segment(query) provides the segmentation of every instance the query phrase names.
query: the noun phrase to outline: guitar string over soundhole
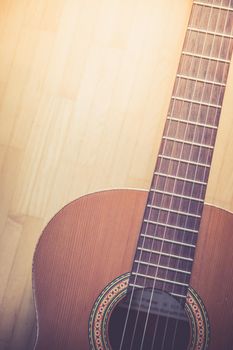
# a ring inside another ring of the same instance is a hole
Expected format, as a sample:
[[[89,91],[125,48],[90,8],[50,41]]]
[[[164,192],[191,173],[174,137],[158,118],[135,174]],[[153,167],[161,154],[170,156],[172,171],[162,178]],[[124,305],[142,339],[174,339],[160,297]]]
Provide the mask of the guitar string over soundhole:
[[[97,299],[92,310],[89,321],[89,336],[90,348],[93,350],[119,350],[119,339],[121,336],[119,326],[115,327],[115,322],[119,323],[118,317],[122,317],[122,307],[121,306],[125,301],[127,291],[129,274],[127,273],[117,278],[108,285],[102,292]],[[202,301],[192,288],[189,288],[185,306],[185,312],[179,311],[181,312],[180,316],[184,318],[184,327],[189,328],[185,331],[187,335],[182,344],[177,343],[175,349],[179,346],[183,346],[184,349],[191,350],[206,350],[208,346],[210,333],[208,317]],[[163,339],[156,338],[158,339],[154,341],[158,350],[158,346],[162,346]],[[141,344],[137,342],[137,336],[132,349],[137,349],[137,343],[139,350]],[[129,346],[128,339],[122,349],[124,350]],[[169,348],[169,343],[164,343],[164,350]],[[160,327],[162,327],[166,317],[163,320],[161,317]],[[146,338],[148,339],[153,338],[154,334],[152,329],[151,336]],[[146,342],[144,347],[141,348],[144,350],[149,346]],[[169,297],[163,295],[163,298],[168,298],[165,300],[169,301]],[[138,332],[138,339],[141,337],[140,332]],[[117,333],[113,330],[117,328]],[[140,291],[138,295],[139,297],[141,292]],[[156,299],[158,295],[155,294]],[[152,347],[152,341],[150,345]]]

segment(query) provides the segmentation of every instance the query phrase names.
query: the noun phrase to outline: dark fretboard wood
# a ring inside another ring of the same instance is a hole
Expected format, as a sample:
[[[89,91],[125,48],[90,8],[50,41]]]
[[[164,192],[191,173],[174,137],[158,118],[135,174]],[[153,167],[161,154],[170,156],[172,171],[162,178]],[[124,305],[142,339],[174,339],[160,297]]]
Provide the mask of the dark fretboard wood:
[[[184,301],[189,283],[203,207],[204,200],[219,120],[233,46],[233,1],[226,0],[193,1],[193,5],[169,108],[161,144],[149,194],[130,279],[130,286],[161,288]]]

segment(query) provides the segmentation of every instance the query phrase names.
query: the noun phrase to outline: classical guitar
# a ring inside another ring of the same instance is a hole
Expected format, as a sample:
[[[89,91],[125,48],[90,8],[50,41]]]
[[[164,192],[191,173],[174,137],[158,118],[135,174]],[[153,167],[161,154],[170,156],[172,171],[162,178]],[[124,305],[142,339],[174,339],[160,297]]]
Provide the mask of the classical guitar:
[[[229,0],[194,0],[170,103],[158,156],[149,192],[133,190],[113,190],[91,194],[78,199],[64,207],[48,224],[39,241],[34,255],[33,280],[38,326],[35,350],[180,350],[195,349],[228,350],[233,349],[233,284],[230,264],[232,260],[232,254],[227,247],[233,242],[231,229],[233,222],[232,214],[220,209],[206,205],[204,200],[233,46],[233,2]]]

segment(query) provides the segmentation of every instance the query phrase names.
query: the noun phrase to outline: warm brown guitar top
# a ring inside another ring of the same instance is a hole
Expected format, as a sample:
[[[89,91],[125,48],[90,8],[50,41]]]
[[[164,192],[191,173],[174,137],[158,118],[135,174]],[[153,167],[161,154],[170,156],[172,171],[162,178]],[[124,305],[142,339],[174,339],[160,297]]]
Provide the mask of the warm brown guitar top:
[[[37,303],[39,334],[37,349],[73,349],[88,350],[88,321],[93,303],[103,288],[117,276],[130,270],[146,198],[146,193],[141,191],[124,190],[102,192],[83,197],[63,209],[48,226],[44,232],[37,247],[34,263],[34,285]],[[213,207],[205,206],[204,213],[191,284],[201,296],[208,311],[211,327],[211,341],[209,349],[214,350],[231,350],[232,346],[233,302],[232,292],[233,284],[231,272],[231,267],[233,263],[232,248],[233,240],[232,235],[233,215]]]

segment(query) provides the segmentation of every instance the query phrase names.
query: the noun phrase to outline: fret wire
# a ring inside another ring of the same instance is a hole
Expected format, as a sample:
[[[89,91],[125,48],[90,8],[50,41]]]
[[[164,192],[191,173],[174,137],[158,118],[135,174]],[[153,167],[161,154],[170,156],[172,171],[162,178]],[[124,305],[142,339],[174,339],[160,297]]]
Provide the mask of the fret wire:
[[[169,259],[170,257],[172,255],[169,255]]]
[[[188,284],[186,283],[184,283],[176,281],[166,279],[158,277],[147,275],[141,273],[137,273],[133,272],[132,273],[133,276],[137,276],[146,278],[155,280],[164,282],[169,283],[175,284],[176,285],[188,287]]]
[[[176,76],[176,77],[189,80],[200,82],[204,82],[203,83],[215,85],[225,87],[226,85],[225,83],[214,81],[206,79],[202,79],[197,77],[184,75],[185,74],[179,74],[179,72]]]
[[[202,82],[198,82],[197,80],[176,79],[175,86],[173,94],[172,99],[177,99],[186,100],[186,102],[191,102],[192,104],[196,104],[221,109],[224,90],[226,90],[223,87],[211,84],[207,84]],[[218,99],[218,104],[216,104],[216,99]],[[179,80],[179,86],[177,85]],[[212,91],[212,94],[209,92]]]
[[[134,287],[138,288],[142,289],[140,288],[144,288],[144,287],[135,283],[129,282],[129,287],[133,287],[134,289]]]
[[[179,118],[172,117],[168,116],[167,119],[168,120],[176,121],[178,122],[185,123],[196,126],[204,127],[217,130],[218,129],[217,126],[213,126],[209,124],[205,124],[201,123],[188,120]]]
[[[163,158],[169,160],[171,160],[179,162],[183,162],[189,164],[203,167],[210,168],[210,164],[201,163],[192,161],[179,158],[168,156],[160,154],[159,153],[158,158]]]
[[[144,287],[135,283],[129,282],[129,287],[143,288],[144,288]]]
[[[205,106],[217,108],[221,109],[222,107],[222,105],[219,105],[206,102],[202,101],[194,100],[173,95],[171,98],[174,100],[174,99],[186,102],[189,102],[193,104],[203,105]]]
[[[149,204],[147,204],[147,207],[151,207],[152,209],[156,209],[164,211],[168,211],[174,213],[182,215],[185,215],[196,218],[201,218],[201,215],[199,215],[187,212],[176,210],[170,208],[160,207],[162,206],[157,206]]]
[[[156,264],[150,262],[148,263],[149,262],[140,261],[136,259],[135,258],[134,262],[140,264],[144,265],[148,265],[152,267],[157,267],[163,269],[170,270],[172,271],[186,274],[191,275],[191,272],[189,271],[187,271],[179,269],[173,268],[169,266],[165,266]]]
[[[191,80],[201,81],[216,85],[217,86],[221,86],[226,87],[226,78],[227,72],[229,68],[229,63],[216,61],[195,57],[192,55],[182,55],[180,61],[180,66],[177,72],[177,75],[183,75]],[[217,74],[215,79],[213,79],[213,71],[217,70]],[[200,66],[199,74],[197,74],[199,64]],[[194,65],[192,67],[190,70],[190,65]]]
[[[213,61],[217,61],[230,64],[231,61],[226,59],[215,57],[213,57],[206,55],[194,53],[187,51],[182,51],[182,55],[185,55],[199,58],[206,59],[210,61],[213,60]]]
[[[196,5],[204,6],[207,7],[216,8],[221,10],[222,8],[222,10],[233,11],[233,8],[231,7],[223,6],[211,3],[206,3],[201,1],[195,0],[192,2]]]
[[[165,223],[159,222],[160,221],[155,221],[148,219],[144,219],[143,222],[152,224],[161,226],[166,227],[167,227],[183,231],[197,234],[198,232],[198,230],[195,230],[184,227],[173,225]]]
[[[189,141],[173,138],[174,137],[163,136],[162,139],[164,139],[177,142],[179,143],[188,144],[193,146],[197,146],[205,148],[213,149],[215,148],[211,145],[203,144],[195,142]]]
[[[185,298],[186,300],[186,295],[182,295],[177,293],[171,292],[170,294],[176,297],[183,298]]]
[[[213,91],[213,86],[212,84],[211,91],[211,96]],[[202,92],[202,96],[203,96],[204,90],[203,88]],[[205,32],[206,35],[209,33]],[[219,15],[218,18],[219,20]],[[226,21],[225,24],[226,26]],[[216,25],[216,27],[217,27],[217,26]],[[225,27],[224,26],[224,28],[225,28]],[[203,47],[204,49],[204,46]],[[208,65],[209,67],[209,64]],[[221,109],[221,106],[220,107]],[[208,108],[209,108],[209,107],[208,106]],[[199,108],[199,110],[200,110],[200,109]],[[187,130],[187,129],[186,128],[186,130]],[[214,138],[215,140],[215,137]],[[203,138],[202,137],[202,139],[203,139]],[[200,156],[200,153],[199,154]],[[196,174],[196,171],[195,172]]]
[[[195,245],[182,242],[168,239],[150,235],[141,233],[140,236],[151,239],[162,241],[169,243],[173,243],[179,245],[181,245],[187,247],[193,248],[197,247]],[[184,230],[187,231],[187,229]]]
[[[186,120],[186,122],[195,123],[195,125],[199,123],[209,125],[218,126],[219,118],[221,110],[222,109],[217,109],[213,107],[196,105],[189,102],[174,100],[176,99],[172,100],[171,100],[168,112],[168,117]],[[197,113],[197,109],[199,109],[200,107],[200,111],[201,112]],[[187,116],[187,112],[188,110],[189,114]],[[205,120],[204,118],[205,115]]]
[[[144,288],[144,287],[135,283],[129,282],[129,287],[136,288]],[[182,298],[186,299],[186,293],[185,295],[177,294],[179,293],[170,292],[170,294],[176,297]]]
[[[156,172],[155,170],[154,175],[156,175],[169,178],[180,180],[187,182],[189,182],[202,185],[206,186],[207,184],[207,182],[204,182],[196,180],[186,178],[177,176],[174,176],[169,174],[158,172]]]
[[[189,25],[188,30],[195,32],[208,34],[216,36],[220,36],[224,38],[228,38],[232,39],[233,37],[233,35],[222,33],[211,31],[203,29],[202,29],[191,27]]]
[[[157,276],[157,272],[155,275],[155,277],[152,277],[153,281],[153,290],[156,286],[156,283],[154,282],[158,281],[163,282],[162,288],[160,289],[165,290],[169,290],[169,287],[167,288],[165,283],[168,281],[166,279],[162,279]],[[179,289],[175,288],[175,286],[174,281],[171,281],[172,285],[172,289],[171,294],[183,298],[185,297],[186,299],[186,294],[184,297],[182,294],[188,292],[186,291],[179,291]],[[143,336],[142,340],[142,344],[143,344],[146,330],[148,319],[149,312],[148,314],[147,312],[147,316],[144,328]],[[210,135],[206,134],[206,136],[209,136],[212,141],[213,139],[213,143],[214,145],[215,138],[215,134],[212,132]],[[163,247],[163,242],[159,253],[158,262],[160,262],[161,255],[164,255],[162,251],[161,251]],[[169,258],[169,262],[171,260],[172,254],[168,254]],[[151,304],[152,299],[150,298],[149,310],[148,311],[150,310]],[[210,96],[212,95],[213,89],[213,85],[211,88],[211,92]],[[207,104],[207,108],[212,107],[210,104]],[[183,258],[180,256],[178,256],[178,261]],[[200,149],[199,152],[198,161],[200,158]],[[198,109],[198,113],[199,115],[200,108],[199,106]],[[188,207],[189,209],[191,201],[189,202]],[[191,105],[193,103],[195,103],[195,101],[191,101]],[[217,111],[215,111],[215,118],[217,114]],[[220,62],[219,58],[218,60],[217,58],[217,65],[219,61]],[[140,278],[140,272],[139,274],[137,269],[137,273],[138,274]],[[181,294],[180,294],[174,293],[177,292],[181,292]],[[197,169],[195,169],[195,174],[197,173]],[[148,278],[147,274],[146,276],[145,274],[144,277]],[[150,260],[151,258],[151,250],[150,252]],[[196,133],[196,129],[195,128],[194,134]],[[135,326],[134,331],[135,333],[136,327],[136,326]],[[202,100],[203,98],[203,91],[202,93]],[[207,33],[205,33],[205,36],[207,36]],[[220,107],[216,107],[221,109],[221,105]],[[135,282],[136,282],[136,276],[135,278]],[[148,271],[148,268],[145,270]],[[187,131],[187,127],[186,125],[186,129]],[[165,138],[165,142],[166,144],[166,140]],[[144,286],[145,288],[145,284],[144,282]],[[192,91],[195,91],[195,87],[194,90]],[[159,283],[157,286],[160,285]],[[205,89],[201,90],[204,91],[204,90]],[[220,99],[217,100],[220,101]],[[181,102],[184,103],[184,101]],[[195,139],[195,137],[192,138]],[[219,20],[219,15],[218,18]],[[226,21],[225,24],[226,26]],[[217,29],[217,24],[216,27]],[[204,44],[203,47],[204,49]],[[209,62],[208,65],[209,67]],[[203,141],[203,136],[202,139]],[[187,174],[187,169],[186,172]],[[181,254],[181,249],[180,252]],[[189,32],[188,30],[187,32]],[[218,56],[217,54],[216,56]],[[226,57],[228,57],[227,55]],[[137,284],[133,284],[135,285]],[[194,9],[194,6],[193,7]],[[211,10],[212,12],[212,9]],[[209,21],[208,22],[209,24]],[[205,41],[204,42],[205,44]],[[211,50],[212,52],[212,49]],[[203,50],[202,51],[203,53]],[[194,97],[194,94],[193,95]],[[210,100],[211,102],[211,99]],[[207,175],[208,177],[208,174]],[[203,195],[204,197],[204,194]],[[157,270],[158,272],[158,269]],[[167,277],[167,274],[166,275]],[[140,279],[139,280],[140,282]],[[188,284],[187,285],[188,287]],[[183,287],[182,288],[183,290]],[[127,315],[128,317],[128,314]],[[131,344],[132,346],[132,343]]]
[[[195,201],[197,201],[201,203],[204,203],[204,200],[203,199],[194,197],[188,196],[183,195],[171,192],[159,190],[151,188],[150,191],[153,192],[157,193],[166,194],[172,196],[181,198],[188,199]]]
[[[193,262],[193,259],[188,257],[185,257],[178,255],[167,253],[160,251],[148,249],[147,248],[137,247],[137,249],[142,251],[149,252],[160,255],[162,255],[175,258],[187,261]]]
[[[191,124],[187,121],[181,122],[168,117],[165,126],[165,130],[162,138],[169,140],[168,144],[162,143],[161,147],[166,149],[167,147],[172,154],[176,154],[177,151],[182,153],[186,157],[190,156],[189,159],[192,160],[195,152],[195,158],[197,158],[196,145],[200,152],[200,156],[207,151],[205,149],[213,149],[217,129],[213,128],[209,128],[205,126],[200,126]],[[172,143],[174,147],[171,147]],[[189,154],[190,150],[192,152]],[[176,133],[176,129],[178,130]]]
[[[221,105],[216,105],[218,106],[213,105],[215,106],[209,104],[209,102],[207,105],[209,109],[209,105],[211,107],[216,107],[219,108],[217,107],[221,108]],[[195,103],[195,101],[190,101],[191,103]],[[212,94],[213,89],[212,87],[211,92]],[[203,92],[202,95],[203,97]],[[203,103],[202,100],[201,102]],[[187,131],[187,126],[186,129]],[[196,174],[196,171],[195,172]]]
[[[210,57],[203,55],[199,55],[188,53],[189,56],[196,57],[194,56],[201,58],[205,58],[219,62],[229,63],[231,61],[220,58],[216,57]],[[186,101],[191,103],[191,105],[196,103],[205,105],[209,108],[210,107],[218,108],[221,109],[221,105],[217,105],[206,103],[208,104],[201,102],[203,101],[195,101],[189,100],[191,101]],[[161,251],[159,252],[158,250],[157,254],[168,256],[170,259],[170,257],[174,257],[178,259],[183,259],[184,257],[172,255],[173,254],[166,254]],[[178,197],[176,194],[172,193],[167,193],[167,194]],[[156,254],[156,251],[150,250],[148,250],[151,253],[155,252]],[[206,168],[210,166],[205,164],[204,166],[206,170]],[[199,199],[198,201],[199,203],[204,202],[204,200],[200,201]],[[184,103],[185,102],[184,99],[181,99],[182,103]],[[217,85],[224,86],[220,83],[218,84],[214,84]],[[183,196],[180,198],[187,198],[187,196]],[[196,199],[191,197],[191,200],[196,200]],[[196,146],[195,145],[192,141],[191,145],[192,145]],[[202,147],[203,146],[202,144],[198,145],[198,146]],[[210,137],[212,138],[212,136],[215,138],[215,134]],[[161,191],[162,193],[166,194],[165,192]],[[207,34],[209,34],[205,31],[204,33]],[[183,51],[183,54],[185,54],[185,51]],[[175,97],[176,96],[171,97],[174,99]],[[183,162],[182,161],[181,158],[179,161]],[[201,164],[197,162],[199,166]],[[195,174],[196,172],[198,170],[195,170]],[[206,125],[203,127],[207,127]],[[161,192],[159,191],[157,190],[157,192]],[[172,293],[170,294],[174,294],[176,293]],[[197,81],[196,79],[193,80]],[[222,37],[224,36],[222,35],[221,35]],[[193,261],[193,259],[190,260]],[[216,35],[218,34],[213,34]],[[166,138],[165,141],[166,143]],[[146,249],[144,249],[145,250],[146,252]],[[183,297],[185,296],[180,296]]]

